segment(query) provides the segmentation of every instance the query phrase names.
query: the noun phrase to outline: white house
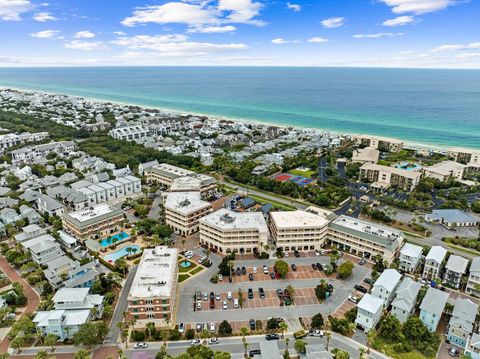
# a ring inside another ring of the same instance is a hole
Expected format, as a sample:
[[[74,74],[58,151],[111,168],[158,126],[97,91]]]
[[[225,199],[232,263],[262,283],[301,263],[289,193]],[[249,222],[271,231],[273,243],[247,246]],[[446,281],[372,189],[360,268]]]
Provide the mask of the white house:
[[[365,332],[367,332],[375,327],[378,323],[381,318],[383,307],[383,300],[377,297],[367,293],[360,301],[357,306],[357,316],[355,322],[355,324],[363,328]]]
[[[469,272],[469,277],[467,282],[466,291],[468,294],[472,294],[476,296],[480,296],[480,291],[476,288],[480,288],[480,257],[474,257],[472,260]]]
[[[409,243],[406,243],[402,248],[400,252],[399,263],[399,269],[404,272],[409,273],[414,273],[416,270],[422,259],[423,247]]]
[[[448,260],[445,269],[443,276],[443,282],[456,289],[459,289],[462,283],[462,278],[466,273],[467,268],[468,264],[468,259],[455,255],[451,255]]]
[[[391,314],[396,316],[399,321],[403,323],[407,321],[408,317],[414,312],[417,300],[418,294],[421,288],[421,284],[413,280],[409,277],[405,277],[402,281],[400,285],[397,290],[396,296],[392,303],[392,307]]]
[[[444,247],[440,246],[432,246],[425,259],[425,262],[423,274],[423,278],[430,280],[434,280],[436,278],[440,278],[443,265],[447,251]]]
[[[402,275],[393,269],[386,269],[380,276],[374,284],[371,293],[374,296],[382,300],[384,309],[388,308],[394,297],[396,292],[397,287],[399,286]]]

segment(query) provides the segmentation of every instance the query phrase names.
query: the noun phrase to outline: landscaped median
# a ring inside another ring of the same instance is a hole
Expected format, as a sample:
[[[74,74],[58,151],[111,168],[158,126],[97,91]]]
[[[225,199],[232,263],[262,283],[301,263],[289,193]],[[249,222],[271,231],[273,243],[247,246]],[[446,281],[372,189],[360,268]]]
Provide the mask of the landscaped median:
[[[182,256],[179,256],[178,265],[178,281],[179,283],[184,281],[194,276],[200,272],[204,269],[202,266],[197,264],[190,260],[189,260]]]

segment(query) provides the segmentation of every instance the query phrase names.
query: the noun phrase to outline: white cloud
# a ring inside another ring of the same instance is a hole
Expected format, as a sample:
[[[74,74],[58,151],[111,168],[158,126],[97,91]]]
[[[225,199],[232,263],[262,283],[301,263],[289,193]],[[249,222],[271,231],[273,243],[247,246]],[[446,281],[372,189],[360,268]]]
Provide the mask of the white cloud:
[[[473,42],[475,43],[463,44],[448,44],[439,46],[431,50],[432,51],[434,52],[449,51],[465,50],[470,49],[480,49],[480,42]]]
[[[307,42],[312,43],[325,43],[330,41],[330,40],[325,38],[319,37],[314,37],[309,39],[308,38]]]
[[[181,34],[168,34],[164,35],[139,35],[131,37],[121,37],[115,40],[111,41],[111,43],[117,45],[127,47],[131,49],[142,49],[140,48],[149,49],[154,49],[155,45],[161,44],[186,41],[189,38],[185,35]]]
[[[271,41],[272,45],[273,44],[279,45],[295,43],[300,43],[300,41],[298,40],[286,40],[282,38],[276,38]]]
[[[470,52],[468,53],[462,53],[455,56],[455,59],[463,60],[474,59],[480,59],[480,53],[476,52]]]
[[[68,49],[87,51],[93,51],[106,50],[110,49],[102,42],[98,41],[90,41],[74,40],[66,43],[65,42],[64,47]]]
[[[193,33],[223,33],[232,32],[236,30],[236,27],[231,25],[227,25],[225,26],[206,26],[192,27],[188,29],[188,32]]]
[[[148,23],[166,24],[171,23],[185,24],[193,28],[200,27],[207,25],[214,25],[218,26],[228,23],[239,23],[250,24],[260,26],[265,24],[262,21],[254,19],[259,14],[260,10],[263,6],[261,3],[250,0],[219,0],[215,7],[210,0],[192,1],[185,0],[184,2],[176,1],[168,2],[164,4],[137,8],[134,11],[132,16],[126,18],[121,22],[123,25],[131,27]]]
[[[121,36],[125,36],[126,34],[125,32],[121,31],[117,31],[113,32],[114,35]]]
[[[55,17],[49,12],[41,12],[34,14],[33,19],[36,21],[40,22],[55,21],[59,19]]]
[[[74,38],[79,39],[88,39],[96,37],[94,36],[96,35],[92,32],[87,30],[85,31],[81,31],[77,32],[74,34]]]
[[[33,9],[34,7],[32,3],[28,0],[0,0],[0,20],[7,21],[20,21],[21,17],[20,15]]]
[[[448,7],[456,4],[461,1],[455,0],[379,0],[388,6],[392,8],[392,12],[396,14],[412,13],[417,14],[423,14],[437,11],[442,10]]]
[[[31,35],[31,36],[36,38],[47,39],[58,38],[58,36],[60,33],[60,31],[56,30],[45,30],[38,32],[29,34]]]
[[[329,29],[336,28],[340,27],[344,25],[345,18],[343,17],[333,17],[335,18],[330,18],[322,20],[321,23],[323,27]]]
[[[399,16],[395,18],[386,20],[381,24],[384,26],[393,27],[406,25],[412,23],[416,22],[415,18],[412,16],[408,16],[404,15],[406,16]]]
[[[300,12],[302,9],[301,5],[297,4],[292,4],[294,3],[287,2],[287,8],[293,10],[295,12]]]
[[[357,39],[366,38],[376,38],[387,37],[391,37],[400,36],[404,34],[402,33],[376,33],[374,34],[356,34],[352,36],[355,38],[359,38]]]

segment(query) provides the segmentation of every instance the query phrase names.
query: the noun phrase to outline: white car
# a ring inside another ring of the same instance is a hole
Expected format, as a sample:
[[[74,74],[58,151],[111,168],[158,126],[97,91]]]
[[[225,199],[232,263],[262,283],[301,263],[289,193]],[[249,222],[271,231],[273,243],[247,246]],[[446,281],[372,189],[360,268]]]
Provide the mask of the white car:
[[[199,345],[201,344],[201,340],[199,339],[193,339],[190,344],[193,346],[195,345]]]
[[[210,323],[210,331],[211,333],[215,333],[216,329],[215,323],[211,322],[213,323]]]
[[[179,326],[178,331],[180,332],[178,333],[183,333],[185,328],[184,323],[180,323]]]
[[[253,267],[253,274],[257,274],[257,267]]]
[[[324,332],[320,330],[313,330],[309,332],[309,336],[318,337],[322,337],[324,336]]]
[[[348,296],[348,300],[355,304],[359,303],[358,302],[358,298],[354,296],[350,295]]]
[[[202,308],[202,303],[203,302],[199,301],[197,303],[197,310],[201,310]]]
[[[139,342],[134,344],[134,349],[144,349],[148,347],[148,344],[144,342]]]
[[[217,344],[219,343],[219,339],[217,338],[211,338],[208,340],[208,344]]]
[[[234,308],[239,308],[239,301],[236,297],[234,300]]]
[[[220,274],[218,276],[218,281],[223,281],[223,276],[224,275]]]
[[[221,300],[221,296],[220,293],[217,292],[215,298],[215,300],[220,301]]]
[[[265,264],[263,267],[263,270],[264,274],[268,274],[269,272],[268,268]]]
[[[228,292],[227,294],[227,298],[228,300],[232,300],[232,292]]]
[[[315,254],[316,256],[320,256],[320,251],[319,250],[315,250]]]
[[[222,306],[224,310],[227,310],[228,308],[227,301],[223,301],[223,305]]]

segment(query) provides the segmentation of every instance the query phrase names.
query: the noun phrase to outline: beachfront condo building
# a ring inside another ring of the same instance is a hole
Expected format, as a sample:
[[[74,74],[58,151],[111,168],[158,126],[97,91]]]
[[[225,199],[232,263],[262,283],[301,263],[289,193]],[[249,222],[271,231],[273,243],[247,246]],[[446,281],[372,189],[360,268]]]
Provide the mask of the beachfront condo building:
[[[182,236],[188,236],[198,231],[199,227],[199,219],[207,215],[212,212],[212,205],[208,202],[202,200],[200,192],[167,192],[166,195],[164,204],[165,210],[166,224],[170,226],[176,233]]]
[[[178,250],[175,248],[169,248],[165,246],[158,246],[152,249],[144,249],[143,254],[136,273],[129,293],[127,299],[128,303],[127,312],[127,320],[136,320],[136,326],[141,327],[145,327],[146,323],[153,322],[157,327],[170,323],[175,310],[178,267]]]
[[[285,251],[303,250],[304,251],[319,249],[324,245],[328,229],[328,225],[331,219],[335,217],[334,213],[314,207],[310,207],[304,211],[300,210],[284,212],[270,212],[270,229],[273,241],[278,249]]]
[[[379,159],[380,151],[376,149],[368,148],[361,148],[354,150],[352,156],[352,163],[371,164],[375,164],[377,163]]]
[[[384,152],[398,152],[402,150],[404,146],[404,142],[398,139],[383,137],[374,136],[366,135],[357,135],[352,138],[362,147],[373,149],[377,149]]]
[[[149,134],[149,130],[140,125],[133,125],[131,126],[126,126],[114,128],[109,131],[109,135],[115,139],[130,141],[132,141],[143,138],[147,137]]]
[[[190,177],[196,179],[198,181],[193,190],[199,190],[203,195],[215,189],[216,189],[216,180],[212,177],[207,175],[195,173],[195,172],[164,163],[163,164],[155,165],[145,170],[146,181],[149,183],[156,183],[168,189],[172,187],[173,182],[177,179],[184,177]],[[180,188],[181,191],[185,191],[185,186]],[[179,190],[178,185],[175,190]]]
[[[347,216],[341,215],[330,223],[327,238],[327,243],[343,251],[367,258],[372,258],[379,255],[390,264],[399,252],[404,242],[404,236],[402,231],[394,229],[390,227],[380,225],[376,223],[364,221]]]
[[[102,203],[88,208],[73,212],[68,213],[64,213],[62,217],[63,227],[66,232],[83,241],[87,239],[97,239],[104,235],[108,235],[117,231],[123,227],[125,219],[123,211],[112,206],[106,203]]]
[[[465,164],[480,165],[480,152],[479,150],[475,150],[463,148],[449,148],[447,153],[449,157],[453,159],[454,161],[459,162]]]
[[[364,164],[360,169],[360,180],[368,181],[370,183],[370,187],[377,191],[382,192],[390,187],[394,187],[406,191],[412,191],[419,182],[422,175],[420,172],[416,171],[402,169],[374,164]]]
[[[444,161],[428,167],[423,168],[423,172],[426,177],[430,177],[439,180],[443,182],[449,180],[453,180],[460,181],[464,178],[464,174],[467,167],[466,165],[453,161]]]
[[[221,253],[247,253],[260,252],[267,246],[269,237],[269,231],[263,214],[259,212],[234,212],[223,208],[200,219],[200,243],[205,244]]]

